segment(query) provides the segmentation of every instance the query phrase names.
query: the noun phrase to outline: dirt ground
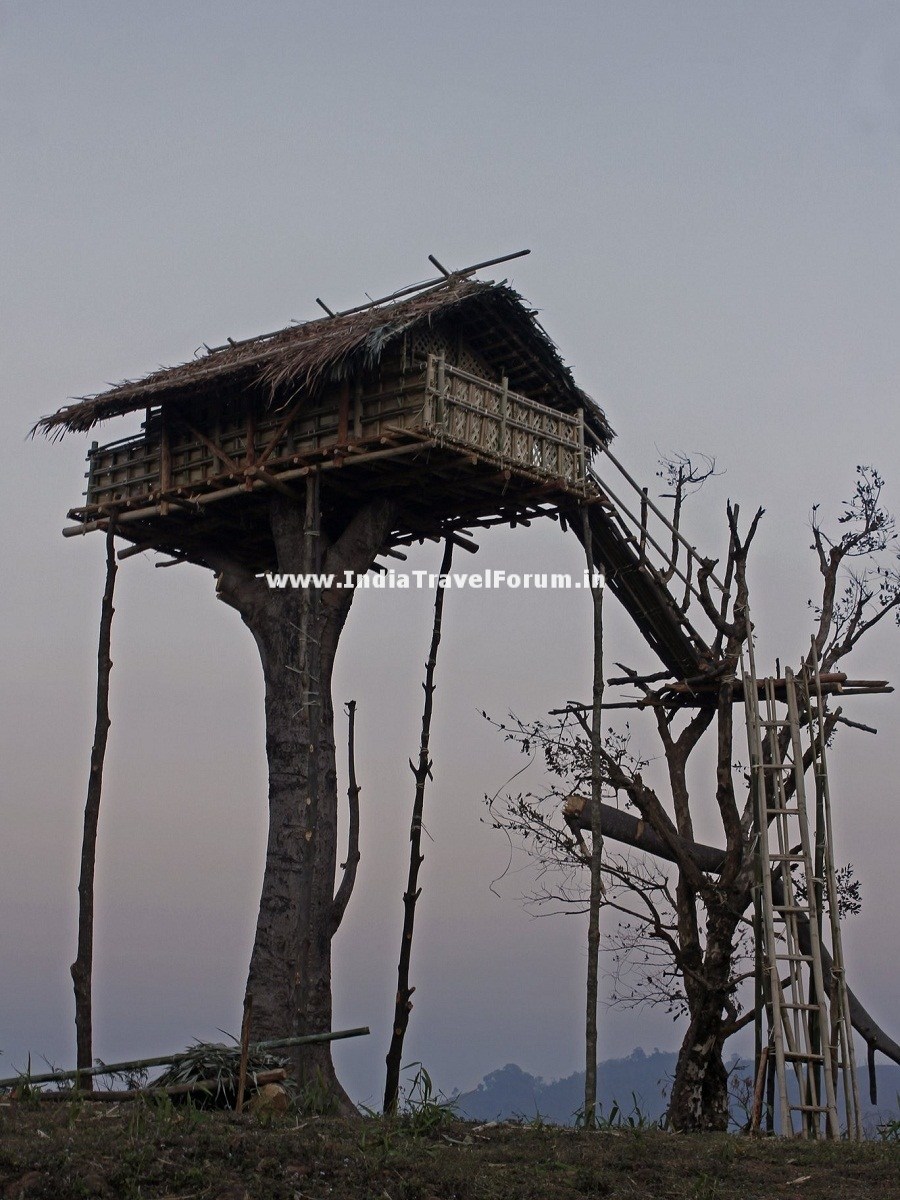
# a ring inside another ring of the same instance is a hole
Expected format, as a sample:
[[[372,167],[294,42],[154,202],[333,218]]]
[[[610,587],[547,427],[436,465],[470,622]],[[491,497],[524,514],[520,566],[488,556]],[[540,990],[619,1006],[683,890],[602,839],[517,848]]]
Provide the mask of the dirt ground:
[[[476,1124],[420,1116],[391,1123],[375,1117],[352,1122],[284,1114],[237,1117],[163,1103],[1,1102],[0,1107],[0,1196],[5,1200],[166,1198],[170,1200],[308,1200],[329,1197],[380,1200],[570,1200],[583,1197],[676,1200],[834,1200],[900,1198],[900,1143],[814,1144],[732,1136],[679,1137],[650,1129],[587,1132],[542,1125]]]

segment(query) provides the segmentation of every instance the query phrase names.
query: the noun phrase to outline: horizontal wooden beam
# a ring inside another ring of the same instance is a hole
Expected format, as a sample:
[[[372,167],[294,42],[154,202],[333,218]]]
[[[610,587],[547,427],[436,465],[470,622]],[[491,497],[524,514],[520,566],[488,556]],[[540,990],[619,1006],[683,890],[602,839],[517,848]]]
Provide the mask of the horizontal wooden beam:
[[[161,1065],[170,1065],[184,1058],[186,1051],[178,1054],[104,1064],[80,1070],[65,1070],[33,1075],[23,1072],[15,1076],[0,1080],[0,1088],[12,1087],[23,1083],[32,1084],[73,1080],[80,1076],[99,1076],[115,1073],[123,1073]],[[251,1053],[280,1048],[328,1042],[370,1034],[370,1027],[356,1027],[352,1029],[271,1040],[250,1045]]]
[[[148,1098],[184,1095],[202,1091],[214,1094],[221,1088],[221,1079],[206,1079],[159,1087],[151,1087],[132,1089],[89,1091],[71,1089],[55,1092],[40,1092],[36,1094],[42,1102],[68,1102],[111,1103]],[[252,1082],[256,1087],[283,1081],[287,1075],[286,1069],[281,1068],[251,1073]]]

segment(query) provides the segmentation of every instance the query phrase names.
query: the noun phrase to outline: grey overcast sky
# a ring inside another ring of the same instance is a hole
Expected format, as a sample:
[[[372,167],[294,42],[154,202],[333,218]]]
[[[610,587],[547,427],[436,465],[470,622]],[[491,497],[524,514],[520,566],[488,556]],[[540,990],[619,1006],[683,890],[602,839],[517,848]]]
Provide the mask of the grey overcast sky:
[[[66,509],[80,500],[88,439],[26,441],[32,421],[73,397],[190,357],[197,347],[318,315],[314,297],[345,307],[429,275],[428,252],[455,266],[529,246],[533,255],[507,269],[617,431],[619,456],[651,483],[659,451],[707,451],[725,472],[693,503],[691,534],[704,549],[720,547],[725,498],[767,509],[753,565],[754,611],[766,662],[795,660],[809,632],[806,599],[816,585],[807,528],[812,503],[834,514],[858,463],[876,463],[888,478],[887,501],[898,508],[900,6],[870,0],[747,2],[402,2],[8,0],[0,6],[3,293],[3,790],[0,844],[0,1068],[23,1066],[27,1051],[69,1064],[73,1054],[71,983],[80,828],[91,735],[103,539],[62,540]],[[114,635],[113,718],[99,849],[96,1052],[106,1059],[163,1052],[237,1026],[262,870],[266,818],[261,676],[253,644],[235,614],[214,600],[212,577],[194,566],[159,572],[148,555],[122,565]],[[551,1077],[581,1066],[583,931],[580,918],[531,918],[520,906],[531,876],[519,864],[490,892],[507,861],[507,843],[483,824],[484,802],[521,764],[478,715],[513,709],[530,717],[588,691],[589,609],[584,595],[449,594],[439,680],[421,921],[414,957],[416,1003],[407,1049],[449,1090],[509,1061]],[[374,1036],[338,1049],[339,1070],[357,1099],[377,1099],[391,1013],[411,786],[406,760],[416,745],[431,596],[360,595],[339,658],[334,697],[358,699],[364,854],[354,902],[336,944],[336,1025],[371,1024]],[[838,851],[863,877],[864,908],[846,929],[852,985],[887,1026],[895,1014],[898,701],[894,697],[857,700],[853,714],[880,727],[878,739],[848,733],[833,759]],[[575,539],[538,527],[484,537],[482,567],[580,569]],[[678,1045],[680,1030],[658,1014],[603,1011],[602,1055]],[[858,673],[900,679],[900,631],[885,627],[859,655]],[[607,657],[653,666],[625,618],[609,605]],[[417,552],[410,565],[437,564],[434,547]],[[124,421],[97,434],[108,439],[133,431]]]

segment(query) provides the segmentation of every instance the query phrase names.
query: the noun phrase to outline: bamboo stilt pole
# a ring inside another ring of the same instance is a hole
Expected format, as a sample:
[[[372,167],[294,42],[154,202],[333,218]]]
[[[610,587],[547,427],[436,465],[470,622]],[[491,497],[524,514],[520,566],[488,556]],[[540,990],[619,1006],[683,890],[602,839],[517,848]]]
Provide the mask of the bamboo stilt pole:
[[[416,904],[422,889],[417,886],[419,869],[424,860],[421,851],[422,818],[426,783],[431,774],[432,764],[429,755],[430,730],[433,708],[434,680],[437,655],[441,637],[444,589],[438,586],[435,597],[432,636],[423,687],[425,694],[418,765],[409,764],[416,782],[410,833],[410,858],[407,886],[403,896],[404,918],[398,969],[398,981],[392,1037],[386,1059],[386,1077],[383,1112],[390,1115],[396,1113],[399,1093],[399,1080],[404,1039],[412,1006],[411,999],[414,989],[409,986],[409,973]],[[440,571],[442,576],[449,572],[452,560],[453,541],[446,539]]]
[[[90,763],[90,771],[85,808],[79,886],[78,938],[76,958],[70,969],[74,985],[76,1036],[76,1062],[78,1070],[87,1071],[93,1064],[92,1005],[94,890],[96,853],[103,771],[110,724],[109,707],[109,688],[112,663],[110,652],[114,593],[117,565],[114,543],[115,516],[110,519],[106,532],[106,581],[102,600],[99,639],[95,730]],[[85,1090],[91,1090],[91,1075],[86,1073],[83,1083]]]
[[[603,664],[603,588],[595,583],[591,532],[586,508],[583,513],[584,525],[584,543],[591,589],[593,618],[593,676],[590,730],[591,756],[591,794],[590,803],[592,838],[590,861],[590,892],[587,943],[587,961],[585,1042],[586,1062],[584,1108],[584,1123],[586,1128],[592,1128],[596,1122],[598,1034],[597,1023],[600,933],[599,914],[603,891],[601,874],[603,841],[602,832],[602,770],[600,753],[602,734],[602,704],[604,687]]]

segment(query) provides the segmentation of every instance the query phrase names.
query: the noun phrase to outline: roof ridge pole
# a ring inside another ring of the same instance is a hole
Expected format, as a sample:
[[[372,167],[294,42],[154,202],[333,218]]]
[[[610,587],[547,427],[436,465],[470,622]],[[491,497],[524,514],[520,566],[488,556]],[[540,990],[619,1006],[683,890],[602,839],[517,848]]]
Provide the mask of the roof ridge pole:
[[[529,248],[510,254],[483,261],[455,271],[450,272],[429,255],[429,260],[443,273],[440,277],[405,287],[383,297],[365,304],[336,312],[333,316],[342,317],[365,311],[404,297],[439,286],[457,278],[463,278],[482,269],[526,256],[531,253]]]

